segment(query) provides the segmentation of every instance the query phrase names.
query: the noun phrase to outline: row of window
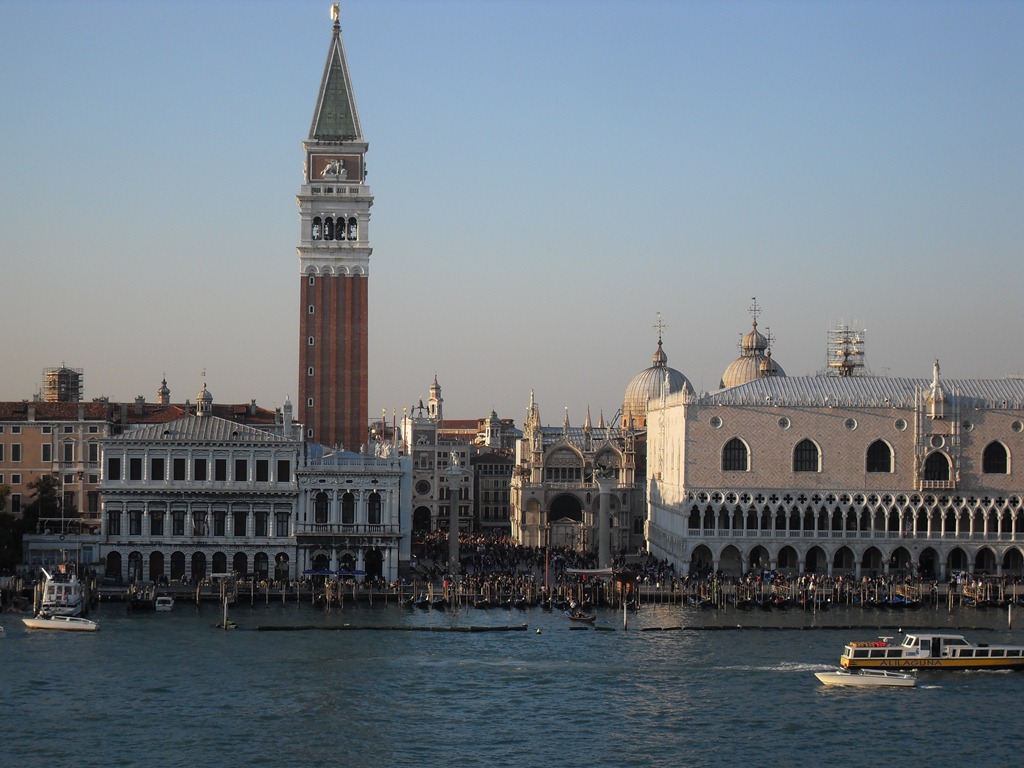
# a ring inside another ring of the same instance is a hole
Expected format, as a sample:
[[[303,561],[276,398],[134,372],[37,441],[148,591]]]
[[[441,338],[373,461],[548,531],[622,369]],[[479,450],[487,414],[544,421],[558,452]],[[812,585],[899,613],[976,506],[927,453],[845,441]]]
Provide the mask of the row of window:
[[[358,227],[356,218],[352,217],[348,218],[342,217],[335,219],[331,217],[315,217],[312,222],[311,236],[313,240],[343,240],[354,241],[358,239]]]
[[[72,441],[66,441],[61,444],[61,461],[67,463],[75,462],[75,451],[76,443]],[[10,462],[15,463],[22,462],[23,458],[22,444],[13,442],[10,446]],[[99,462],[99,443],[90,441],[87,445],[87,462]],[[53,462],[53,444],[45,443],[40,445],[41,451],[41,459],[43,463]],[[0,443],[0,462],[5,462],[6,444]]]
[[[865,457],[865,471],[869,473],[894,473],[894,453],[892,448],[885,440],[878,439],[868,447]],[[722,471],[749,471],[751,454],[749,447],[741,438],[732,438],[722,447]],[[792,468],[794,472],[819,472],[821,468],[821,451],[818,445],[808,438],[798,442],[793,451]],[[1001,442],[995,441],[985,447],[982,453],[982,474],[1008,474],[1010,462],[1008,449]],[[925,463],[924,480],[948,481],[950,477],[951,463],[947,455],[936,451],[928,456]]]
[[[228,482],[228,459],[218,458],[211,461],[205,458],[192,458],[191,477],[188,476],[188,459],[181,457],[171,458],[169,467],[165,457],[150,457],[148,478],[144,476],[144,459],[140,457],[130,457],[127,462],[127,473],[120,457],[109,457],[107,463],[107,479],[113,481],[125,479],[132,481],[162,481],[167,480],[204,482],[210,480],[217,482]],[[266,459],[253,460],[253,478],[249,476],[250,460],[236,457],[233,462],[232,482],[246,482],[251,479],[257,482],[272,482],[270,474],[271,462]],[[273,482],[284,483],[291,482],[291,461],[287,459],[277,460],[277,472]]]
[[[75,434],[75,427],[71,425],[64,425],[61,431],[65,434]],[[41,434],[52,434],[54,430],[53,426],[45,425],[41,427]],[[10,430],[12,434],[22,434],[22,425],[11,425]],[[93,434],[98,434],[100,430],[98,425],[88,425],[88,433]],[[6,425],[0,425],[0,435],[6,432]]]
[[[319,492],[314,498],[314,524],[328,524],[329,520],[330,498],[326,492]],[[380,525],[382,521],[382,500],[379,493],[373,491],[367,499],[367,525]],[[341,509],[342,517],[340,522],[344,525],[355,525],[355,494],[346,491],[341,498]]]
[[[216,511],[208,516],[193,516],[191,523],[187,525],[187,514],[183,509],[169,513],[161,511],[149,512],[149,536],[165,536],[166,520],[169,516],[169,535],[174,536],[206,536],[223,537],[228,535],[228,514],[223,511]],[[128,510],[128,536],[143,536],[143,510]],[[111,536],[121,536],[122,524],[122,513],[116,509],[107,512],[107,534]],[[254,536],[269,536],[270,512],[255,512],[254,517]],[[274,517],[275,536],[285,537],[290,535],[289,524],[291,515],[286,512],[277,512]],[[247,531],[248,515],[244,513],[236,513],[231,524],[232,535],[236,537],[245,537],[249,535]]]

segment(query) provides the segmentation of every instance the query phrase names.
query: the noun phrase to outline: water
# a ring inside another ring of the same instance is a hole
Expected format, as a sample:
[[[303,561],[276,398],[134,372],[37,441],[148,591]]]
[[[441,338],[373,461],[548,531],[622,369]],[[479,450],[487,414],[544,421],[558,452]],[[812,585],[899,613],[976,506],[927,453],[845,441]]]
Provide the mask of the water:
[[[623,633],[621,613],[600,612],[598,623],[615,631],[573,630],[558,612],[461,609],[443,613],[389,607],[351,608],[327,616],[303,604],[235,606],[236,632],[217,631],[218,608],[178,603],[170,614],[131,614],[109,603],[93,614],[103,628],[97,633],[29,632],[12,613],[0,616],[7,635],[0,643],[0,763],[4,766],[102,765],[291,766],[801,766],[1018,764],[1024,741],[1017,719],[1024,673],[921,673],[918,689],[825,689],[812,673],[836,666],[843,642],[886,634],[872,629],[836,629],[843,625],[970,626],[969,636],[982,640],[1024,643],[1024,631],[1007,631],[1004,611],[922,611],[891,613],[842,609],[820,614],[705,611],[654,605],[630,616],[630,630]],[[255,625],[348,624],[362,626],[529,625],[528,631],[471,633],[375,631],[255,632]],[[645,627],[681,627],[733,628],[695,631],[640,631]],[[736,630],[736,624],[774,628]]]

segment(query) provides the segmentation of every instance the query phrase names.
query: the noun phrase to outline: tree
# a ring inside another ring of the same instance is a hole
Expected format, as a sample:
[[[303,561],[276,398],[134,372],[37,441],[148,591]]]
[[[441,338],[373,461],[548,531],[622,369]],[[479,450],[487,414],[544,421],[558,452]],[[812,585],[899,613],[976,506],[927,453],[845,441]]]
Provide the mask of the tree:
[[[58,517],[60,513],[60,505],[61,501],[58,496],[60,488],[60,478],[54,474],[45,474],[30,482],[27,487],[34,492],[33,499],[24,507],[23,516],[26,524],[25,529],[31,531],[41,519]]]
[[[5,513],[0,514],[0,572],[11,572],[22,560],[22,539],[25,534],[36,531],[41,518],[45,518],[58,516],[60,507],[58,496],[60,485],[59,477],[48,473],[28,483],[28,488],[34,492],[32,500],[22,508],[21,518]],[[0,490],[0,498],[4,502],[0,509],[5,509],[6,499],[9,488],[3,486]]]

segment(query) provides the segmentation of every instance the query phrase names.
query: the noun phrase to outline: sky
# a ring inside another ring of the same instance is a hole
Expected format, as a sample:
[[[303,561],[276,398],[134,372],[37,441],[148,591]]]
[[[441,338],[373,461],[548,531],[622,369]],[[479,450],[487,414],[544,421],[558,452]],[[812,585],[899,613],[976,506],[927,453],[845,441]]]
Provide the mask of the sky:
[[[347,0],[341,3],[342,33],[368,153],[371,210],[369,417],[415,405],[437,375],[448,418],[478,418],[493,410],[520,425],[533,392],[545,424],[615,414],[630,379],[651,364],[661,324],[668,364],[684,373],[698,391],[715,391],[758,304],[760,328],[773,336],[773,356],[789,375],[813,375],[824,369],[828,329],[841,323],[866,331],[866,363],[874,374],[929,378],[935,358],[948,378],[1023,375],[1021,308],[1024,242],[1024,2],[874,1]],[[0,400],[29,399],[40,389],[43,369],[63,365],[84,370],[85,399],[153,400],[165,375],[175,402],[194,399],[204,380],[217,401],[277,406],[297,396],[300,226],[295,198],[301,185],[303,153],[332,31],[325,0],[0,1]]]

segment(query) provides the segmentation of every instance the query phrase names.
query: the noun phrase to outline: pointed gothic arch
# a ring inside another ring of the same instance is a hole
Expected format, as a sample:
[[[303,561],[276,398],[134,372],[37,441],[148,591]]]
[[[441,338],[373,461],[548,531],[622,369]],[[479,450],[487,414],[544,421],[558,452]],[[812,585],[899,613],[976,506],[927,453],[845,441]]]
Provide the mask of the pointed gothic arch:
[[[805,438],[794,446],[792,467],[794,472],[821,472],[821,454],[820,447],[811,439]]]
[[[745,472],[750,470],[750,454],[749,447],[741,438],[735,437],[725,443],[722,449],[721,460],[722,471],[734,471]]]
[[[824,550],[819,546],[813,546],[807,552],[804,559],[804,572],[812,574],[825,574],[828,570],[828,561]]]
[[[743,561],[741,552],[736,546],[730,544],[723,549],[719,556],[719,563],[718,570],[728,576],[739,577],[743,575]]]
[[[856,569],[856,562],[854,554],[852,550],[849,546],[842,546],[837,550],[833,556],[833,576],[848,574],[854,574]]]
[[[951,463],[949,457],[944,453],[939,450],[928,455],[925,461],[924,468],[924,480],[935,482],[948,482],[951,478]]]
[[[975,553],[974,562],[974,574],[992,574],[996,573],[996,558],[995,554],[991,548],[986,546],[981,548]]]
[[[1019,547],[1011,547],[1004,552],[1002,559],[1002,571],[1004,575],[1011,574],[1018,576],[1024,575],[1024,554]]]
[[[765,570],[771,568],[771,559],[768,550],[762,545],[757,545],[750,552],[750,568],[752,571],[757,570]]]
[[[711,550],[705,545],[701,544],[695,548],[691,557],[689,568],[689,573],[693,575],[702,575],[711,572],[713,565],[713,558]]]
[[[892,448],[885,440],[879,439],[870,444],[866,452],[865,465],[866,472],[871,473],[892,473],[894,465],[893,458],[894,457]]]
[[[861,558],[861,568],[863,573],[880,575],[883,570],[883,562],[881,550],[874,546],[870,546],[864,552]]]
[[[999,441],[993,441],[986,446],[983,452],[982,459],[982,472],[985,474],[1009,474],[1009,454],[1005,445]]]
[[[790,545],[786,545],[779,550],[777,561],[779,570],[798,571],[800,566],[800,560],[796,549]]]

